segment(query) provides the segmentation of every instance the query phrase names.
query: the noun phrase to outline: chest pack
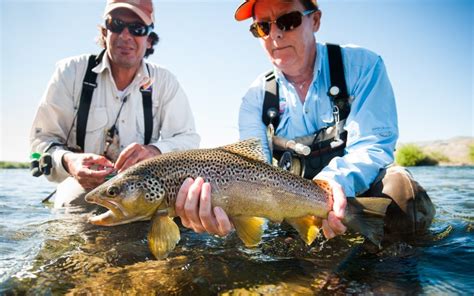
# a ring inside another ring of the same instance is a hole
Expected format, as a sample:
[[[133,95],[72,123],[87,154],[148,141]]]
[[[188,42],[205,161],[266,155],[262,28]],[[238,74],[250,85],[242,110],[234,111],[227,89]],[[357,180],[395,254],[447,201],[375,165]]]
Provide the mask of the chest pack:
[[[105,53],[105,50],[98,55],[91,55],[88,60],[87,70],[84,78],[77,116],[76,127],[76,145],[84,152],[84,147],[88,117],[93,94],[94,91],[97,86],[97,73],[91,70],[98,65],[102,60]],[[152,99],[152,88],[146,89],[141,88],[144,117],[144,145],[149,144],[151,139],[153,128]]]
[[[341,50],[340,46],[335,44],[327,44],[330,75],[330,86],[327,93],[333,104],[334,125],[325,127],[317,131],[313,134],[293,139],[286,139],[275,135],[280,119],[280,104],[278,86],[273,70],[266,75],[265,92],[262,113],[262,120],[267,127],[267,134],[273,158],[275,158],[281,168],[292,172],[305,178],[311,179],[318,173],[335,157],[344,155],[344,150],[346,146],[347,134],[343,127],[350,112],[350,97],[348,92],[344,73],[344,69]]]

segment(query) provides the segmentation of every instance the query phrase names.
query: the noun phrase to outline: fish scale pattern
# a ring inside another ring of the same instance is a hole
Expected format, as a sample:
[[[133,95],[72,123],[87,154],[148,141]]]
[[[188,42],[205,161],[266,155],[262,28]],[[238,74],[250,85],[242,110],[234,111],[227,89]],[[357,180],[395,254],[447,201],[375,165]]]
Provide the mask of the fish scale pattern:
[[[245,145],[245,141],[243,145],[233,145],[212,149],[200,149],[168,153],[143,162],[127,173],[137,176],[140,181],[133,185],[128,185],[144,189],[146,199],[150,202],[161,201],[164,194],[168,205],[172,204],[176,197],[180,187],[186,178],[190,177],[194,178],[201,177],[212,184],[212,190],[224,188],[232,182],[259,182],[272,187],[277,187],[285,184],[286,188],[291,187],[295,190],[300,191],[306,189],[310,192],[314,192],[314,185],[309,181],[277,168],[271,166],[261,161],[259,155],[263,153],[253,146]]]

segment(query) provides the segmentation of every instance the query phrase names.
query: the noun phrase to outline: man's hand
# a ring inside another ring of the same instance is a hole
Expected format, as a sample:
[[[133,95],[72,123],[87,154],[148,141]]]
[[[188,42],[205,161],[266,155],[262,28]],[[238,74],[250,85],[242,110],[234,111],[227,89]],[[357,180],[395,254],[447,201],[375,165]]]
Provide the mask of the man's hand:
[[[332,190],[333,195],[331,210],[328,214],[328,218],[322,220],[322,228],[324,236],[328,239],[334,238],[336,236],[345,233],[347,228],[343,225],[342,221],[344,218],[345,209],[347,204],[346,196],[341,186],[334,181],[330,183]]]
[[[183,226],[193,229],[196,233],[207,232],[215,235],[224,236],[232,231],[233,227],[227,215],[222,208],[218,207],[212,208],[211,201],[211,187],[209,183],[205,183],[203,179],[199,177],[194,180],[191,178],[186,179],[179,190],[175,204],[175,209],[176,215],[180,217]]]
[[[132,143],[125,148],[120,154],[115,164],[115,169],[121,172],[135,164],[146,159],[156,156],[161,154],[161,151],[156,147],[152,145],[144,145],[136,143]]]
[[[69,152],[63,155],[62,161],[65,168],[80,184],[84,188],[88,190],[93,189],[104,182],[106,176],[114,172],[113,164],[106,158],[102,156],[90,153],[75,153]]]

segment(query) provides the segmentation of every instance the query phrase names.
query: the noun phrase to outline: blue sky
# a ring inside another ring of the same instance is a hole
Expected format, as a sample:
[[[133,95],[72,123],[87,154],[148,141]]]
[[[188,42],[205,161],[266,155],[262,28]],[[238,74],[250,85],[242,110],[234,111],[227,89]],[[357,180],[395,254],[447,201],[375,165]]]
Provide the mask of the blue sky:
[[[383,57],[394,89],[397,101],[401,142],[442,139],[458,136],[474,136],[473,74],[474,44],[473,20],[474,0],[423,0],[364,0],[340,1],[319,0],[323,14],[321,28],[315,38],[320,42],[354,44],[371,49]],[[156,13],[156,30],[161,39],[154,54],[148,59],[169,68],[178,78],[187,94],[195,116],[197,128],[202,138],[201,147],[210,147],[238,140],[237,116],[241,98],[257,75],[269,69],[270,65],[259,43],[248,31],[249,22],[235,22],[233,12],[240,2],[227,0],[201,1],[176,1],[154,1]],[[85,53],[97,53],[100,49],[95,43],[97,25],[101,24],[105,0],[73,1],[44,1],[0,0],[1,25],[0,92],[0,160],[26,161],[29,153],[28,142],[29,129],[38,103],[53,72],[55,63],[62,58]]]

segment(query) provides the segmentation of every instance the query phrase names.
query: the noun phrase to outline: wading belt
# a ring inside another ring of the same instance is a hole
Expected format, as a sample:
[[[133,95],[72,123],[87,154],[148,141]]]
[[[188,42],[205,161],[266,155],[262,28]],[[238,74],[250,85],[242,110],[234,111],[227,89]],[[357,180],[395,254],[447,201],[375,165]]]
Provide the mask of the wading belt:
[[[84,151],[84,147],[87,124],[88,117],[93,94],[94,91],[97,86],[97,73],[91,70],[100,63],[105,53],[105,49],[97,56],[95,55],[91,55],[88,60],[88,65],[84,79],[77,116],[76,135],[76,143],[82,151]],[[142,95],[144,118],[144,145],[149,144],[152,135],[153,125],[152,102],[152,90],[151,87],[147,89],[140,88]],[[147,64],[148,73],[149,69]]]
[[[327,93],[333,102],[334,107],[333,109],[334,117],[338,116],[338,120],[335,119],[335,125],[322,129],[311,135],[293,139],[297,143],[301,143],[311,148],[311,154],[304,156],[297,156],[302,160],[301,171],[301,175],[307,178],[311,178],[316,174],[335,156],[342,156],[344,151],[347,134],[343,128],[345,121],[349,114],[350,110],[349,96],[344,73],[344,69],[341,50],[340,46],[335,44],[327,44],[330,76],[330,87]],[[266,79],[264,101],[262,111],[262,120],[268,128],[272,123],[272,130],[276,132],[280,119],[280,115],[278,85],[274,72],[272,71],[265,75]],[[281,161],[282,156],[288,157],[285,152],[275,147],[274,154],[275,158],[280,161],[280,166],[283,166]],[[339,145],[333,145],[335,140],[342,141]],[[292,160],[285,159],[287,162]]]

